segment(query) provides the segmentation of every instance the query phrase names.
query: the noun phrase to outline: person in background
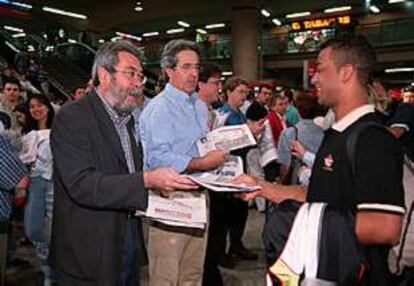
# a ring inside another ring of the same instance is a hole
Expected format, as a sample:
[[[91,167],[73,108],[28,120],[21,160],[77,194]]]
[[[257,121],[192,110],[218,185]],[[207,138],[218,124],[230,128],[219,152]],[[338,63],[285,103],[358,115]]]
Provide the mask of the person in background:
[[[297,109],[294,104],[294,95],[292,91],[288,89],[281,91],[281,95],[286,97],[288,100],[288,104],[285,115],[286,121],[287,122],[289,126],[293,126],[297,124],[299,121],[299,114]]]

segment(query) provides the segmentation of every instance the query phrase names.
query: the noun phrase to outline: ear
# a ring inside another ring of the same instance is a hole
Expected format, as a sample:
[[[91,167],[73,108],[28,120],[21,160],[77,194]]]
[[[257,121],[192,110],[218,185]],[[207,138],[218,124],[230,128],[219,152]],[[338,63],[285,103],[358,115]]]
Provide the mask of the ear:
[[[348,82],[355,76],[356,76],[356,68],[354,65],[348,64],[346,64],[340,68],[340,78],[343,83],[347,83]]]
[[[167,68],[166,67],[165,72],[170,80],[171,77],[173,72],[173,69],[171,68]]]
[[[106,69],[102,67],[98,67],[98,71],[99,85],[103,88],[107,88],[105,87],[109,86],[111,79],[111,75]]]

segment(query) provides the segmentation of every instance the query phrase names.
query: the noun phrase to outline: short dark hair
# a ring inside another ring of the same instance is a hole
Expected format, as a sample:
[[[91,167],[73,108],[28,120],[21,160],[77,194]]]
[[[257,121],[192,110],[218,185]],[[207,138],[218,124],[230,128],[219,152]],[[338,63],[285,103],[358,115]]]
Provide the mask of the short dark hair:
[[[6,85],[6,84],[10,84],[17,85],[20,91],[22,89],[21,86],[20,82],[17,78],[11,77],[7,78],[7,76],[4,80],[3,85],[3,90]]]
[[[320,50],[328,48],[332,48],[333,52],[333,61],[338,69],[346,64],[350,64],[356,67],[357,71],[357,76],[360,84],[364,86],[368,84],[373,73],[376,62],[376,54],[374,49],[364,36],[360,35],[350,35],[346,34],[328,40],[320,46]]]
[[[79,84],[77,85],[72,89],[71,94],[75,94],[78,89],[83,88],[81,89],[86,89],[85,85],[81,85]]]
[[[303,92],[298,95],[295,99],[295,105],[298,110],[299,114],[302,119],[312,119],[318,116],[322,116],[326,114],[326,109],[318,103],[318,98],[313,94],[309,92]]]
[[[210,62],[203,62],[201,66],[201,71],[199,75],[199,81],[203,82],[207,82],[210,77],[216,76],[220,77],[221,70],[220,66],[214,63]]]
[[[263,83],[258,86],[258,90],[259,94],[264,88],[271,90],[273,93],[273,86],[269,83]]]

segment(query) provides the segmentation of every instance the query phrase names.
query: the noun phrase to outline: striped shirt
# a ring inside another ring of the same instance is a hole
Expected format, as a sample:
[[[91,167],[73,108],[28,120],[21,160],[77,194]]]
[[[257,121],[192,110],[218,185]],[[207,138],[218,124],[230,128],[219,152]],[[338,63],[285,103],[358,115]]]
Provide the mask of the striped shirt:
[[[129,173],[133,173],[137,170],[135,170],[134,160],[133,156],[132,151],[131,139],[128,132],[127,125],[128,121],[131,119],[131,115],[123,116],[119,115],[106,101],[99,93],[100,92],[96,91],[99,97],[102,101],[107,112],[111,120],[112,121],[120,139],[121,145],[124,152],[126,161],[128,166]]]
[[[0,220],[4,220],[8,218],[11,210],[10,201],[10,192],[20,181],[27,173],[27,170],[25,166],[18,157],[15,151],[8,141],[0,134]]]

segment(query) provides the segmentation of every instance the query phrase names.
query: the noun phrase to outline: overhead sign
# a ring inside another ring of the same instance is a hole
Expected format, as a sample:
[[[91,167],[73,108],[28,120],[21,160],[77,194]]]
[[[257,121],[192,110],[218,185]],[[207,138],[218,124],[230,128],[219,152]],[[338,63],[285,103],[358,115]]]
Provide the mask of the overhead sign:
[[[351,17],[348,15],[344,16],[341,16],[329,18],[322,18],[316,19],[306,20],[299,22],[292,22],[291,25],[291,29],[294,30],[304,30],[319,29],[328,27],[332,25],[333,24],[337,23],[341,25],[349,25],[351,21]]]

